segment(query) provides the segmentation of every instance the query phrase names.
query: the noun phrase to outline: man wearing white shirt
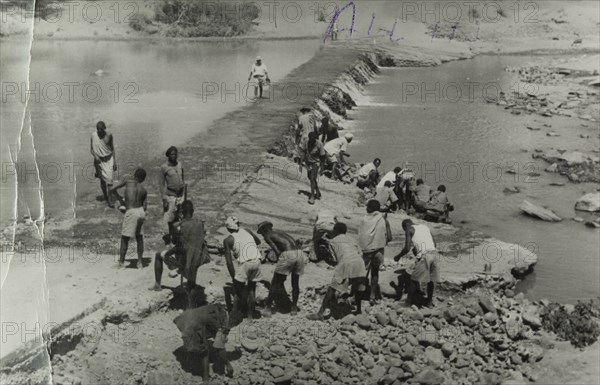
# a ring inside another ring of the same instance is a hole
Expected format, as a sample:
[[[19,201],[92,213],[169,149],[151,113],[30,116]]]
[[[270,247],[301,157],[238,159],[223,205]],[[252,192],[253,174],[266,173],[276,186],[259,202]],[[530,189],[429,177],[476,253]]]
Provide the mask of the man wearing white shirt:
[[[401,167],[397,167],[392,171],[390,171],[385,174],[379,182],[376,187],[378,189],[383,188],[386,182],[389,181],[394,185],[396,182],[398,176],[402,170],[402,168]]]
[[[426,306],[430,307],[433,306],[433,295],[435,284],[440,282],[440,275],[437,263],[440,257],[437,251],[437,245],[433,236],[430,230],[426,225],[420,224],[415,224],[409,219],[402,221],[402,227],[405,233],[405,245],[403,249],[394,259],[397,262],[403,257],[412,252],[415,258],[414,263],[406,269],[406,275],[410,275],[410,281],[408,284],[408,297],[407,301],[409,305],[415,304],[415,294],[421,284],[426,284],[427,288]]]
[[[253,78],[258,81],[258,86],[255,90],[255,98],[258,96],[261,100],[263,97],[263,88],[265,81],[270,83],[270,79],[268,75],[268,71],[266,65],[262,63],[262,57],[258,56],[255,63],[252,67],[248,80],[249,82]]]
[[[341,176],[338,175],[338,164],[344,162],[344,156],[350,156],[347,152],[348,144],[352,142],[353,136],[350,132],[341,137],[333,140],[326,143],[324,147],[326,153],[328,157],[328,162],[332,164],[332,170],[331,177],[333,180],[340,179],[341,181]]]
[[[372,162],[366,164],[359,169],[357,176],[357,187],[362,188],[368,187],[370,188],[376,186],[378,182],[379,177],[378,168],[381,164],[381,159],[377,158]]]

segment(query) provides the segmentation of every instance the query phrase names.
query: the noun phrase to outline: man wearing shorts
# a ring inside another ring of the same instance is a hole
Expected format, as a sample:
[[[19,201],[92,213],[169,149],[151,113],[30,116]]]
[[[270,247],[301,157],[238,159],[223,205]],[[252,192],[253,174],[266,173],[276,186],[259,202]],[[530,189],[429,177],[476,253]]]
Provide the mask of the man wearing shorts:
[[[168,244],[172,241],[177,242],[174,238],[176,232],[174,227],[178,206],[182,204],[184,199],[184,173],[182,165],[178,160],[178,151],[176,147],[172,146],[166,151],[167,161],[161,167],[159,186],[163,202],[164,219],[168,226],[169,233],[169,237],[166,238],[165,243]]]
[[[331,307],[336,302],[336,295],[354,294],[356,309],[356,314],[361,314],[361,300],[360,296],[361,286],[363,290],[367,280],[366,275],[367,273],[362,256],[362,250],[356,241],[351,237],[346,235],[347,227],[344,223],[336,223],[334,227],[333,238],[330,242],[332,252],[336,255],[338,262],[335,268],[332,282],[328,288],[319,311],[315,314],[308,315],[307,318],[311,320],[322,320],[326,309]]]
[[[176,270],[184,277],[188,280],[186,289],[188,296],[189,304],[189,308],[193,308],[194,290],[198,287],[197,276],[197,271],[200,266],[210,262],[210,258],[205,240],[204,222],[194,217],[194,207],[191,201],[187,200],[182,203],[183,209],[183,218],[180,222],[175,224],[179,234],[178,238],[178,243],[172,248],[156,254],[155,259],[155,283],[151,290],[162,291],[161,281],[163,270],[163,262],[169,270]]]
[[[284,283],[288,275],[292,275],[292,305],[291,314],[296,315],[299,310],[297,306],[300,291],[299,286],[299,278],[304,272],[305,261],[303,251],[299,249],[294,238],[282,231],[277,230],[273,230],[273,224],[266,221],[258,225],[258,234],[262,235],[267,244],[270,246],[277,257],[277,263],[266,303],[265,316],[269,316],[273,313],[271,305],[277,290],[280,290],[285,293]]]
[[[397,261],[411,251],[415,256],[415,260],[414,265],[407,267],[406,272],[411,276],[411,282],[409,286],[409,291],[408,304],[415,304],[414,294],[421,284],[427,284],[427,291],[426,306],[430,307],[434,304],[432,302],[435,283],[440,281],[439,270],[437,266],[437,261],[439,255],[436,249],[436,244],[432,234],[426,225],[416,225],[409,219],[402,221],[402,226],[405,232],[405,245],[403,249],[393,260]]]
[[[238,219],[234,217],[228,217],[225,224],[227,230],[230,234],[223,242],[225,256],[228,270],[233,282],[234,289],[239,303],[242,310],[246,312],[248,318],[253,319],[254,315],[256,283],[262,280],[262,276],[260,267],[262,257],[259,249],[260,239],[250,230],[240,228]],[[237,261],[237,270],[234,266],[233,261],[234,257]]]
[[[259,55],[256,60],[251,69],[250,76],[249,74],[248,83],[251,79],[255,79],[258,83],[258,87],[255,90],[255,98],[263,99],[263,89],[265,82],[270,83],[267,67],[262,61],[262,59]]]
[[[142,269],[142,259],[144,247],[142,228],[147,207],[147,191],[141,185],[144,181],[146,177],[146,171],[139,167],[134,173],[134,178],[128,178],[110,190],[110,194],[115,196],[120,200],[124,199],[118,195],[117,190],[125,186],[124,202],[126,209],[124,217],[121,236],[120,255],[118,268],[123,268],[125,264],[125,258],[128,248],[129,240],[135,237],[137,244],[137,251],[138,257],[137,268]]]

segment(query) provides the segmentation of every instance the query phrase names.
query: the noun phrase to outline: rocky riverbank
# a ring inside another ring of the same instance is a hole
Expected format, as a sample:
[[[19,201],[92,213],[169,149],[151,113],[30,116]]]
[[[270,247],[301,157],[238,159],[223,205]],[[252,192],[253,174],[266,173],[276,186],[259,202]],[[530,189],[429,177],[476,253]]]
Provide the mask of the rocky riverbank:
[[[554,116],[563,116],[584,121],[579,126],[595,128],[590,135],[581,135],[581,139],[589,139],[592,143],[597,142],[600,137],[600,92],[598,80],[600,68],[598,55],[585,55],[565,60],[543,60],[544,64],[505,69],[509,72],[517,74],[519,82],[512,93],[501,93],[496,100],[487,100],[505,108],[513,114],[526,114],[539,116],[541,120],[535,120],[525,128],[534,131],[541,131],[550,137],[558,137],[562,134],[557,132],[548,119]],[[577,183],[591,182],[596,183],[600,182],[600,159],[597,154],[600,150],[596,147],[589,153],[578,151],[569,152],[558,148],[548,149],[537,149],[532,158],[541,158],[550,163],[545,172],[558,173],[567,177],[570,182]]]

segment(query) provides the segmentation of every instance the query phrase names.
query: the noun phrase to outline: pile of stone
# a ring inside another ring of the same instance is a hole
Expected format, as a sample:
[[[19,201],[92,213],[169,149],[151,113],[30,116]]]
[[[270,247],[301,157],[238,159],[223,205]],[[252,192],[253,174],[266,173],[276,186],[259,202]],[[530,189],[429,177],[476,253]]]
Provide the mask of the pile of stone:
[[[501,92],[498,98],[488,98],[487,103],[495,103],[499,106],[503,106],[506,110],[510,110],[512,114],[519,115],[523,113],[530,115],[535,114],[545,117],[551,117],[557,115],[572,117],[578,117],[585,120],[594,121],[598,120],[583,110],[597,102],[598,98],[590,99],[587,95],[598,95],[595,91],[585,94],[578,91],[571,91],[566,100],[559,101],[549,99],[549,96],[545,94],[518,92],[509,93]]]
[[[596,90],[574,82],[575,76],[583,76],[591,74],[579,72],[574,73],[570,70],[540,66],[531,67],[507,67],[506,71],[518,74],[520,82],[519,88],[510,93],[501,92],[497,98],[490,98],[486,101],[502,106],[516,115],[524,114],[536,114],[546,117],[551,117],[555,115],[569,116],[591,121],[598,121],[597,113],[594,109],[598,102],[600,93]],[[541,93],[539,87],[543,86],[562,85],[569,85],[570,90],[565,98],[558,99],[556,93]]]
[[[505,69],[506,72],[519,74],[518,75],[521,81],[528,83],[543,85],[555,85],[564,82],[566,77],[573,73],[569,70],[544,66],[532,66],[514,67],[510,66]]]
[[[554,151],[544,154],[538,154],[534,153],[532,156],[534,159],[541,158],[551,165],[544,170],[547,172],[558,173],[567,177],[570,181],[575,183],[584,182],[600,182],[600,160],[598,156],[589,155],[576,151],[572,152],[558,151]]]
[[[385,299],[361,315],[348,315],[338,320],[310,321],[296,317],[274,317],[234,330],[229,342],[237,345],[243,354],[235,364],[239,371],[233,379],[218,378],[226,384],[255,384],[268,385],[282,383],[303,384],[399,384],[407,382],[426,384],[496,384],[508,379],[527,379],[535,381],[537,377],[532,365],[543,359],[545,350],[550,347],[540,332],[541,324],[538,311],[546,303],[532,304],[521,293],[511,298],[498,296],[482,289],[455,297],[446,294],[440,298],[435,308],[408,308],[403,303]],[[321,299],[321,289],[308,291],[302,305],[305,311],[315,311]]]

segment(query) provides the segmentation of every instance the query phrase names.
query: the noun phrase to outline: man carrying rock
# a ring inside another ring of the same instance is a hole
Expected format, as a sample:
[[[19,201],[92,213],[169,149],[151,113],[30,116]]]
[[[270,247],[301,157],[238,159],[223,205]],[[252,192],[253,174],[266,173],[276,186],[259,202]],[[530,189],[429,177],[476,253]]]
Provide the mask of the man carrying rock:
[[[249,320],[254,318],[255,301],[256,283],[262,280],[261,265],[262,256],[258,247],[261,242],[259,238],[250,230],[244,229],[239,226],[239,220],[235,217],[228,217],[225,224],[227,230],[230,234],[223,242],[225,256],[228,270],[233,282],[235,292],[242,311],[245,311]],[[236,271],[233,263],[234,257],[237,261],[238,267]]]
[[[370,200],[367,204],[367,213],[363,218],[359,227],[359,244],[361,248],[366,269],[371,273],[371,287],[370,300],[371,304],[375,303],[379,296],[379,287],[378,282],[379,274],[379,270],[384,261],[384,249],[390,237],[389,225],[380,210],[380,203],[376,200]]]
[[[265,316],[270,316],[272,313],[272,304],[276,291],[280,290],[281,292],[285,293],[284,283],[288,275],[292,275],[292,305],[291,314],[296,315],[299,310],[297,305],[300,291],[299,286],[299,282],[300,276],[304,273],[305,259],[303,251],[299,249],[294,238],[282,231],[278,230],[273,230],[273,224],[266,221],[259,224],[257,231],[264,239],[271,248],[277,257],[277,262],[270,288],[268,297],[266,301]]]
[[[193,216],[194,212],[194,207],[191,201],[187,200],[182,203],[183,218],[180,222],[175,223],[175,227],[178,231],[177,244],[171,249],[156,253],[155,260],[155,285],[150,289],[158,291],[162,290],[161,282],[163,270],[163,262],[171,270],[176,270],[184,277],[188,280],[186,289],[188,296],[188,305],[191,309],[194,304],[194,292],[197,288],[197,276],[198,268],[210,261],[208,250],[205,240],[205,235],[204,222]]]
[[[114,173],[117,169],[116,160],[115,161],[116,153],[112,134],[107,132],[104,121],[99,121],[96,126],[96,132],[92,133],[91,138],[91,145],[90,149],[91,153],[94,158],[95,177],[100,179],[100,183],[103,196],[96,198],[99,200],[104,199],[107,203],[109,207],[114,208],[110,191],[113,185]]]
[[[362,256],[362,250],[356,241],[351,237],[346,234],[347,228],[344,223],[336,223],[333,232],[333,238],[330,242],[330,246],[337,259],[338,263],[335,268],[333,278],[331,283],[327,290],[320,309],[318,313],[308,315],[307,318],[311,320],[323,320],[325,309],[329,308],[336,303],[336,294],[341,295],[354,294],[356,309],[356,314],[361,314],[361,302],[360,291],[366,287],[367,279],[367,273]]]
[[[415,257],[414,265],[409,265],[406,269],[406,273],[410,275],[410,282],[408,286],[409,290],[407,302],[410,305],[417,303],[415,296],[421,284],[427,284],[427,291],[426,306],[430,307],[434,305],[432,301],[435,283],[440,281],[439,271],[437,265],[437,260],[439,256],[434,238],[429,228],[425,225],[416,225],[409,219],[402,221],[402,226],[405,233],[405,245],[402,251],[398,255],[393,258],[397,261],[412,251]]]
[[[190,354],[202,356],[202,371],[205,382],[210,378],[209,369],[209,355],[211,348],[218,350],[218,358],[225,367],[225,374],[230,377],[233,375],[233,369],[226,356],[225,345],[230,328],[229,321],[229,316],[224,306],[220,304],[211,304],[194,309],[186,310],[173,321],[181,333],[185,351]],[[213,340],[212,347],[210,342],[211,338]]]

